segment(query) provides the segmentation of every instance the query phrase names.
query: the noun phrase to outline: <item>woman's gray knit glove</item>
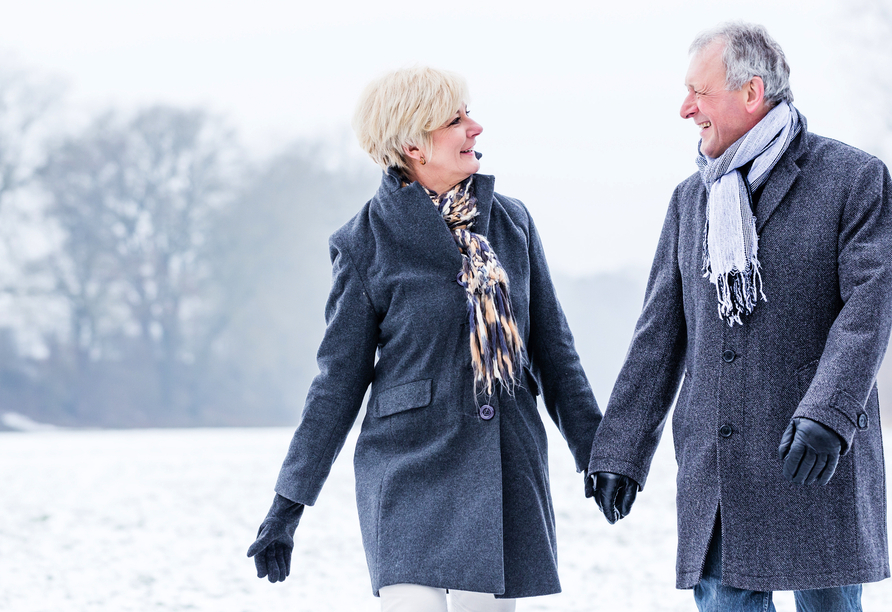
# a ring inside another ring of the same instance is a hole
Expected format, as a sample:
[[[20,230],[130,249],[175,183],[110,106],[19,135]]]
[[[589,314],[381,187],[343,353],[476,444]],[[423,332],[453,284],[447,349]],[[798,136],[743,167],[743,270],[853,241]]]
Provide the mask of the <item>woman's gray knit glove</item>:
[[[293,536],[304,509],[304,505],[290,500],[276,493],[274,501],[266,517],[259,528],[257,539],[248,549],[247,556],[254,557],[258,578],[268,577],[270,582],[284,581],[290,572],[291,557],[294,543]]]

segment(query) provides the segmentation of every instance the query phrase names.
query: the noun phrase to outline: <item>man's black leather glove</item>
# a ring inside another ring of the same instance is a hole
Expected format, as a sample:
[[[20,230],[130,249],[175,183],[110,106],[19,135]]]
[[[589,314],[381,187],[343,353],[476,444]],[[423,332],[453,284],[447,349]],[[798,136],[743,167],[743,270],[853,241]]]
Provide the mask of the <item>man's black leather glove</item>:
[[[291,557],[294,543],[293,536],[304,509],[304,505],[290,500],[276,493],[274,501],[266,517],[259,528],[257,539],[248,549],[247,556],[254,557],[258,578],[268,577],[270,582],[284,581],[290,572]]]
[[[798,484],[811,484],[816,482],[821,485],[826,484],[834,473],[838,463],[843,441],[837,433],[820,423],[803,417],[797,417],[792,419],[783,434],[778,451],[783,464],[783,474],[789,480]]]
[[[637,483],[629,477],[608,472],[596,472],[595,477],[596,481],[595,486],[594,497],[598,507],[605,516],[611,525],[628,515],[633,504],[639,487]]]

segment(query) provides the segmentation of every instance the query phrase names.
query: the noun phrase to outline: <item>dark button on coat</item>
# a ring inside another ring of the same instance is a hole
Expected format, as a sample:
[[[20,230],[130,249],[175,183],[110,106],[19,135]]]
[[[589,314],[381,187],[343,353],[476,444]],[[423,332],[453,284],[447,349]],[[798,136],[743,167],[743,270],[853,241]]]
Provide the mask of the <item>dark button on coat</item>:
[[[876,157],[803,130],[774,168],[757,203],[758,252],[767,302],[760,301],[741,325],[729,326],[718,317],[715,288],[701,274],[707,194],[698,174],[678,186],[670,204],[648,284],[644,307],[628,354],[595,439],[589,470],[621,473],[644,485],[652,456],[684,372],[673,418],[673,431],[678,467],[678,530],[677,587],[686,589],[698,583],[717,511],[721,507],[724,583],[749,590],[801,590],[880,580],[889,576],[884,465],[875,377],[888,342],[892,312],[892,192],[888,170]],[[777,451],[784,430],[792,417],[809,417],[835,430],[844,440],[844,452],[832,480],[825,486],[802,486],[785,481]],[[736,351],[736,360],[716,358],[726,350]],[[872,426],[859,429],[861,413]],[[728,424],[732,435],[722,438],[722,426]]]
[[[385,174],[376,196],[330,239],[334,283],[326,309],[327,329],[317,356],[320,372],[311,385],[301,421],[279,475],[275,491],[289,499],[312,506],[359,411],[367,386],[373,385],[354,457],[358,511],[373,590],[398,582],[522,597],[558,593],[554,515],[550,496],[545,432],[536,403],[539,388],[546,408],[567,441],[579,471],[585,467],[601,415],[574,346],[574,342],[554,290],[539,237],[527,210],[519,201],[494,193],[492,176],[476,175],[474,181],[479,213],[473,230],[486,236],[510,278],[510,298],[529,362],[513,395],[501,390],[491,398],[474,396],[465,290],[454,281],[462,263],[460,252],[438,211],[419,184],[402,187],[396,177]]]

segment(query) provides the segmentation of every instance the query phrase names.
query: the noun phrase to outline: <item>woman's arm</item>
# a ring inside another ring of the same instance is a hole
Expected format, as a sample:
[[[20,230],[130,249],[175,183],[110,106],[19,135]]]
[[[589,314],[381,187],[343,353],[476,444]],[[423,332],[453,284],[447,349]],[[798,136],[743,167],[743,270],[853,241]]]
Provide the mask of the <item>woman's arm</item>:
[[[546,409],[567,442],[574,457],[578,471],[584,470],[588,463],[592,440],[601,419],[601,414],[576,350],[573,337],[555,291],[541,242],[533,220],[529,217],[530,306],[530,327],[528,351],[531,370],[538,382]]]
[[[378,337],[378,317],[359,271],[346,249],[336,244],[333,236],[330,247],[333,270],[332,287],[325,311],[327,327],[317,355],[319,371],[309,390],[300,424],[295,432],[276,484],[275,491],[289,500],[307,505],[313,505],[335,459],[340,451],[360,409],[367,388],[372,381]]]

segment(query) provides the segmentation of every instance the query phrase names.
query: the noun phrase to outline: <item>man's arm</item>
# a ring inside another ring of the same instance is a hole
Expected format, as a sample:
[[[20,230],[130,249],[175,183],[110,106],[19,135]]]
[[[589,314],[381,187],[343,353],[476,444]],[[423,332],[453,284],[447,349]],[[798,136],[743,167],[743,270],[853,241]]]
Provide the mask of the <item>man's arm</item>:
[[[683,369],[687,335],[684,313],[681,276],[678,263],[680,189],[676,189],[667,213],[648,282],[643,309],[636,326],[629,350],[594,440],[587,474],[591,475],[602,472],[624,476],[633,480],[643,489],[650,464],[676,393]]]
[[[812,420],[834,431],[842,439],[842,453],[847,452],[853,442],[855,432],[870,425],[864,409],[875,382],[875,378],[889,340],[892,323],[892,267],[889,263],[892,250],[892,180],[885,165],[877,158],[871,158],[853,178],[840,222],[838,257],[839,286],[843,305],[832,326],[813,381],[792,417]]]

